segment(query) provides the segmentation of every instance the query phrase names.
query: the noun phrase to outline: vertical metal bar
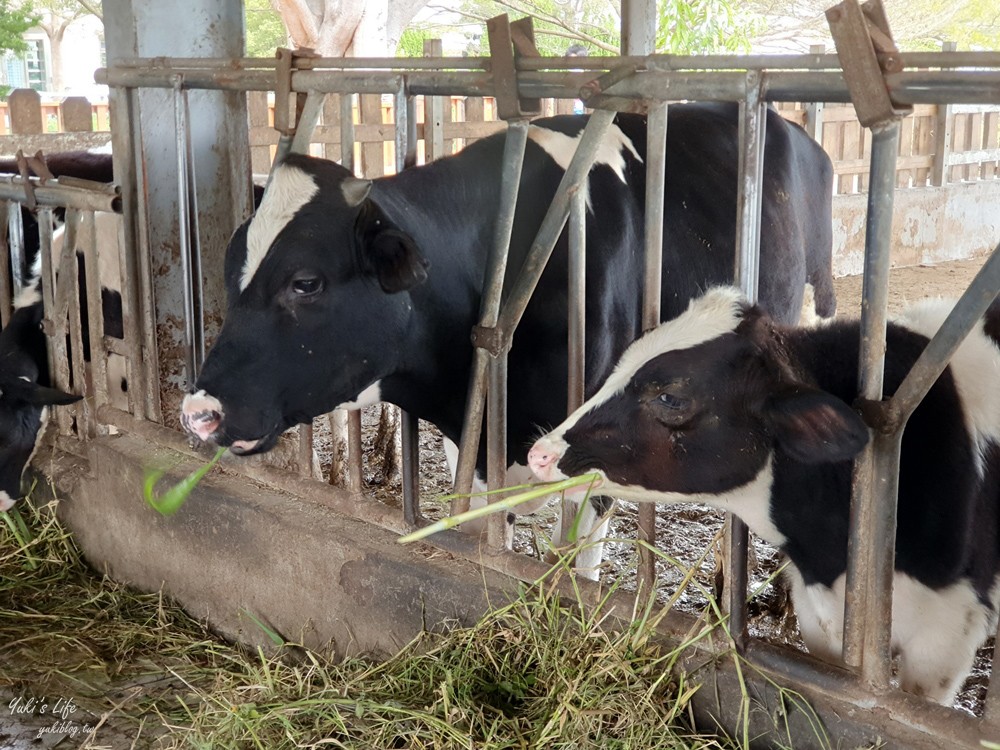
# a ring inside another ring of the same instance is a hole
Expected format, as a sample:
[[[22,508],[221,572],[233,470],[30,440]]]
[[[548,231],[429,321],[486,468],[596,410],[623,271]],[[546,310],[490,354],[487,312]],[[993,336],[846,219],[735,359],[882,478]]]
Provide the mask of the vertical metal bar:
[[[663,243],[663,224],[668,106],[665,102],[651,104],[647,119],[646,200],[644,225],[645,255],[642,318],[642,332],[653,330],[661,321],[661,311]],[[650,595],[655,591],[655,555],[653,551],[656,541],[656,508],[654,504],[640,504],[639,509],[637,534],[640,542],[637,580],[640,591]]]
[[[491,249],[484,278],[484,292],[480,311],[482,326],[493,326],[497,320],[506,269],[507,255],[516,207],[528,131],[528,120],[510,120],[507,129],[501,175],[500,197]],[[484,350],[476,348],[466,403],[455,484],[455,494],[468,494],[471,490],[477,462],[487,387],[487,369],[490,355]],[[459,498],[452,502],[452,514],[468,510],[468,498]]]
[[[489,367],[489,382],[487,392],[487,483],[490,490],[500,489],[506,484],[507,464],[507,414],[508,356],[506,352],[491,360]],[[487,546],[493,550],[500,550],[506,546],[506,532],[507,526],[505,513],[494,513],[487,518]],[[500,495],[490,495],[490,501],[499,500]]]
[[[138,418],[160,419],[158,371],[148,252],[142,251],[149,246],[140,241],[145,235],[140,217],[144,215],[143,200],[143,185],[145,177],[136,158],[136,141],[133,129],[138,127],[134,113],[134,92],[114,86],[108,94],[111,107],[114,174],[122,188],[122,204],[123,220],[119,223],[118,246],[124,333],[128,354],[128,375],[130,408]]]
[[[577,191],[571,199],[568,226],[568,332],[567,415],[575,410],[584,402],[585,384],[586,316],[585,312],[586,298],[586,215],[587,209],[584,191]],[[563,496],[562,502],[560,539],[564,545],[568,541],[578,508],[577,502]]]
[[[188,146],[189,135],[187,110],[183,95],[183,84],[181,76],[174,76],[174,115],[175,119],[178,202],[179,241],[183,288],[185,361],[187,384],[192,385],[197,381],[197,374],[201,361],[198,356],[198,328],[204,329],[196,319],[197,302],[195,301],[193,255],[191,244],[191,218]]]
[[[56,303],[56,274],[55,267],[63,264],[59,262],[54,263],[52,245],[53,240],[52,213],[50,209],[42,209],[38,214],[39,246],[43,308],[45,315],[46,346],[51,384],[68,392],[70,391],[69,374],[69,363],[66,346],[65,309],[60,316]],[[66,212],[66,223],[63,240],[63,255],[75,242],[77,212],[71,209]],[[69,434],[71,421],[71,411],[67,409],[56,409],[55,413],[60,434]],[[20,205],[18,211],[20,216]]]
[[[8,218],[9,202],[3,202],[0,206],[0,331],[8,325],[12,312],[15,278],[20,275],[18,269],[12,267],[8,239]]]
[[[417,126],[416,103],[416,97],[412,95],[406,95],[406,102],[407,132],[407,151],[404,161],[404,167],[407,159],[414,166],[417,162]]]
[[[353,94],[340,94],[340,108],[341,112],[340,123],[341,157],[341,164],[353,173],[355,164],[354,151],[355,132],[353,116]]]
[[[419,471],[419,419],[401,409],[400,429],[401,435],[401,463],[404,521],[410,525],[416,524],[420,518]],[[397,174],[403,170],[408,151],[411,146],[409,139],[408,109],[405,85],[401,84],[394,95],[394,106],[395,122],[394,133],[395,155],[395,167]]]
[[[895,553],[896,474],[898,469],[899,447],[888,441],[899,439],[893,436],[876,436],[855,462],[849,534],[843,651],[844,662],[852,666],[861,666],[863,677],[873,685],[884,686],[889,680],[892,581]],[[876,401],[882,399],[895,172],[900,126],[897,120],[873,129],[862,300],[859,370],[859,396]]]
[[[85,290],[88,306],[88,330],[90,346],[90,363],[94,401],[91,411],[91,415],[95,414],[97,409],[108,402],[108,383],[107,362],[108,354],[104,346],[104,326],[100,271],[98,257],[99,250],[97,243],[96,218],[94,212],[87,212],[83,217],[82,233],[85,274]],[[90,435],[96,434],[96,423],[92,423],[87,426]]]
[[[26,271],[30,274],[30,269],[25,269],[25,261],[23,231],[22,207],[19,202],[11,201],[7,203],[7,223],[10,261],[12,270],[13,294],[15,298],[23,289],[25,280],[23,275]],[[39,213],[39,227],[41,222]]]
[[[759,282],[760,220],[762,205],[763,150],[766,132],[766,104],[760,99],[760,72],[750,70],[747,74],[745,99],[739,103],[740,123],[739,195],[737,204],[735,277],[747,298],[753,302],[757,301]],[[728,513],[724,530],[723,543],[726,553],[722,608],[728,613],[730,634],[741,645],[746,635],[746,604],[748,577],[747,556],[749,543],[747,526],[737,517]]]
[[[400,428],[402,444],[402,465],[403,513],[405,523],[412,526],[416,524],[421,517],[419,502],[419,420],[404,410],[401,410]]]
[[[405,86],[401,86],[394,94],[395,127],[394,134],[395,160],[395,168],[397,173],[401,172],[404,168],[407,154],[413,143],[410,139],[409,113],[410,115],[409,100],[406,94]]]

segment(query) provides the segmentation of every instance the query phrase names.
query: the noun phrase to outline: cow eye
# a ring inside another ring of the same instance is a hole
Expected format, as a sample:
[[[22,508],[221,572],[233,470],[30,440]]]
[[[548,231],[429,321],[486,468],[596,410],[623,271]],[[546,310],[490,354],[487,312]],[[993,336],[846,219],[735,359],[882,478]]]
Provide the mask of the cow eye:
[[[656,401],[660,407],[673,411],[680,411],[686,408],[688,401],[684,399],[663,391],[657,396]]]
[[[306,277],[293,280],[291,285],[293,290],[297,295],[305,297],[313,296],[321,291],[323,287],[323,280],[319,277]]]

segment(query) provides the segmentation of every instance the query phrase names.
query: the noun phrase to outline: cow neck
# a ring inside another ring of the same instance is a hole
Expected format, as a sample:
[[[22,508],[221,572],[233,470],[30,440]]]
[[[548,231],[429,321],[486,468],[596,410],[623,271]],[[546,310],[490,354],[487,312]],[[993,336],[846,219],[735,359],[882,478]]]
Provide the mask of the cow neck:
[[[371,197],[390,221],[414,239],[421,253],[430,263],[427,281],[408,292],[414,309],[404,351],[399,352],[397,369],[381,380],[382,399],[395,403],[414,415],[436,424],[448,438],[457,439],[460,432],[473,350],[469,339],[472,328],[478,321],[483,279],[499,193],[496,183],[482,176],[492,172],[479,161],[478,173],[471,170],[474,165],[460,155],[375,181]]]

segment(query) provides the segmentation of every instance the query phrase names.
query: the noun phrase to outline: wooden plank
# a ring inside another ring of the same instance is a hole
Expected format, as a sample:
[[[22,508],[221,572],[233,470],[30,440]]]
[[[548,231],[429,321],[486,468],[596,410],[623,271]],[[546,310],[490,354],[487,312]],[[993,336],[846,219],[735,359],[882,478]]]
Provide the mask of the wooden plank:
[[[947,165],[947,161],[952,145],[952,130],[953,119],[949,105],[938,105],[935,113],[934,140],[933,152],[935,157],[930,177],[932,186],[942,186],[948,182],[950,175]]]
[[[106,146],[110,139],[110,134],[105,131],[69,133],[47,133],[20,135],[6,135],[0,136],[0,154],[14,154],[19,149],[32,154],[39,150],[49,153],[61,151],[82,150]]]
[[[900,158],[897,162],[897,173],[896,186],[902,188],[906,188],[911,185],[915,175],[913,169],[906,169],[902,167],[901,160],[913,154],[914,144],[914,132],[916,125],[915,117],[906,117],[901,120],[900,127],[900,134],[898,154]]]
[[[339,94],[327,94],[321,113],[320,122],[314,131],[313,142],[321,144],[321,152],[324,158],[339,162],[341,158],[340,145],[340,130],[341,106]]]
[[[843,135],[844,123],[840,122],[827,120],[824,129],[824,140],[823,147],[833,161],[835,178],[834,181],[834,191],[837,195],[841,193],[840,182],[840,177],[841,169],[840,162],[843,158]]]
[[[931,167],[925,168],[919,167],[914,169],[914,187],[922,187],[930,183],[933,164],[935,159],[934,153],[936,113],[920,117],[916,125],[915,144],[917,154],[930,157]]]
[[[465,98],[465,123],[462,125],[477,124],[482,124],[485,119],[485,105],[483,97],[476,97],[470,96]],[[475,140],[483,136],[464,135],[466,147]]]
[[[88,132],[94,130],[94,113],[90,102],[83,96],[72,96],[64,99],[60,106],[60,117],[64,132]]]
[[[388,126],[388,138],[382,138],[363,141],[356,134],[356,140],[361,141],[361,164],[362,174],[368,178],[384,176],[384,141],[394,137],[394,127]],[[361,94],[360,99],[360,119],[363,124],[381,124],[382,117],[381,94]]]
[[[986,150],[992,150],[1000,147],[1000,112],[995,111],[986,113],[984,117],[984,123],[982,144],[982,148]],[[983,163],[980,176],[982,180],[996,179],[1000,173],[1000,160],[996,161],[987,161]]]
[[[269,172],[271,163],[270,144],[277,142],[277,134],[270,126],[270,107],[268,101],[268,92],[248,92],[247,99],[249,128],[251,133],[259,131],[274,133],[274,141],[267,140],[256,143],[252,137],[250,148],[252,173],[265,174]]]
[[[861,132],[862,128],[860,123],[843,123],[843,135],[841,159],[858,159],[861,155],[862,143]],[[840,179],[840,194],[853,194],[858,192],[856,175],[852,174],[844,174]]]

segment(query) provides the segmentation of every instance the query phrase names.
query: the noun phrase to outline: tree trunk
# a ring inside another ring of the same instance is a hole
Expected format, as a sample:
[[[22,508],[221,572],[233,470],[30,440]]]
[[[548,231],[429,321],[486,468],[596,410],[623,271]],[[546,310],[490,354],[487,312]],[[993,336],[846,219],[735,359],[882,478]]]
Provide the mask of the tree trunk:
[[[51,72],[52,90],[57,93],[64,91],[64,80],[62,66],[62,51],[61,47],[68,23],[63,23],[58,26],[54,33],[49,33],[51,66]]]
[[[402,32],[419,9],[429,0],[271,0],[272,7],[280,14],[296,47],[306,47],[314,50],[320,55],[329,57],[352,56],[388,56],[393,54]]]

